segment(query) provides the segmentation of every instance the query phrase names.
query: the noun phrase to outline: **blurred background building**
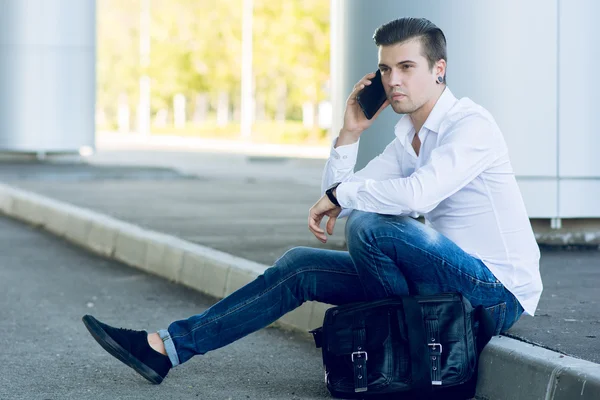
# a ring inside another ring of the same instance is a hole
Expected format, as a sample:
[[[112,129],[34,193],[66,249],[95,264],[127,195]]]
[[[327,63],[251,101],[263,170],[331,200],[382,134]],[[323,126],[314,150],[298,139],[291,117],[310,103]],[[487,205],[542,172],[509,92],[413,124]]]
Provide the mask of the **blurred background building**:
[[[539,232],[569,225],[583,232],[583,241],[598,239],[585,234],[600,214],[600,162],[596,154],[600,140],[594,129],[600,118],[593,108],[598,84],[592,67],[600,58],[593,18],[600,12],[600,3],[593,0],[533,0],[529,1],[425,0],[416,1],[382,0],[229,0],[0,0],[0,150],[42,154],[94,148],[94,132],[111,131],[127,135],[171,135],[249,140],[254,142],[328,145],[340,127],[345,99],[358,78],[377,67],[377,50],[371,38],[377,26],[401,16],[428,17],[444,31],[448,41],[448,84],[457,97],[469,97],[492,112],[504,134],[528,211]],[[393,126],[399,117],[387,109],[361,140],[358,168],[363,166],[393,138]]]
[[[95,1],[85,0],[0,0],[0,150],[15,152],[33,152],[41,156],[47,153],[71,152],[93,147],[95,127],[94,119],[96,91],[96,18]]]

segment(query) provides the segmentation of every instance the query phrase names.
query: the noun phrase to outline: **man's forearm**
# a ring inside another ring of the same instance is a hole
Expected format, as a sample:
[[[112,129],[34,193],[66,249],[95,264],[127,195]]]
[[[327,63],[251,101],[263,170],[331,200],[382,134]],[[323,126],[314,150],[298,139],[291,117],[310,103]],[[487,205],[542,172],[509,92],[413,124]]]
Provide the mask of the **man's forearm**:
[[[362,132],[357,132],[359,133],[340,130],[340,132],[338,138],[334,147],[335,148],[346,145],[348,145],[356,143],[359,139]]]

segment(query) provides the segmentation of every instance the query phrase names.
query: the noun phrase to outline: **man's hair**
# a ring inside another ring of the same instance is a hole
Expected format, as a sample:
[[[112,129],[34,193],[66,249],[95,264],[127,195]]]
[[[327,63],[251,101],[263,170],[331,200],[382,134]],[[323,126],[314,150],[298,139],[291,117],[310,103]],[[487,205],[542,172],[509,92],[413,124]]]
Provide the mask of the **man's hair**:
[[[424,18],[418,18],[406,17],[391,21],[379,27],[374,33],[373,38],[377,46],[384,46],[404,42],[413,39],[419,39],[422,45],[423,55],[428,61],[430,71],[434,67],[435,63],[441,59],[447,61],[446,44],[446,40],[442,30],[430,21]]]

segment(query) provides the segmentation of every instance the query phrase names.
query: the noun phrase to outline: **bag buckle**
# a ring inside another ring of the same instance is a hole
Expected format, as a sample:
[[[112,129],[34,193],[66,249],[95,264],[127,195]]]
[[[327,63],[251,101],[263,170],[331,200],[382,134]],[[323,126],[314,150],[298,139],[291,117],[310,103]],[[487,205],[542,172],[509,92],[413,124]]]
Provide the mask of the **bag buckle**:
[[[355,354],[357,357],[361,357],[364,353],[365,361],[369,360],[368,359],[368,356],[366,351],[358,351],[351,353],[351,358],[353,363],[354,361]]]
[[[439,353],[441,356],[443,348],[441,343],[428,343],[428,346],[431,347],[432,351],[435,351],[436,347],[440,346],[439,347]],[[437,386],[438,386],[442,385],[442,381],[440,380],[432,380],[432,385]],[[438,358],[438,369],[439,367],[439,356]]]
[[[441,355],[443,347],[441,343],[428,343],[428,346],[432,347],[432,350],[435,350],[435,347],[438,346],[439,346],[439,352]]]

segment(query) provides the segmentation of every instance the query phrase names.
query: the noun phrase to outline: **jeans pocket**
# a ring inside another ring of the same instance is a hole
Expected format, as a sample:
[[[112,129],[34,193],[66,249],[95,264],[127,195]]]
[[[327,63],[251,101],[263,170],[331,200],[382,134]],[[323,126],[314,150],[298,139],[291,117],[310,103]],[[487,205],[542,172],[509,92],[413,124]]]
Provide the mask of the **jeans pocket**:
[[[490,307],[486,307],[486,309],[490,314],[492,318],[496,323],[496,327],[493,335],[499,335],[504,324],[506,315],[506,311],[507,303],[503,302],[496,305]]]

